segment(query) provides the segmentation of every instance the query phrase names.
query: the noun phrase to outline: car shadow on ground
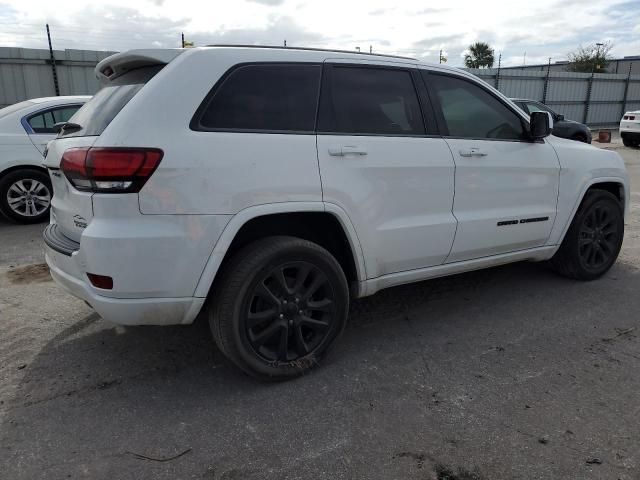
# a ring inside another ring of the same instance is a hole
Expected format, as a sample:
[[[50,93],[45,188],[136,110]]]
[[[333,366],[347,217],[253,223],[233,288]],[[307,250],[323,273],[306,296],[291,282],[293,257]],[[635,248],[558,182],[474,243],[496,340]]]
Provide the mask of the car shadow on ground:
[[[271,385],[257,382],[228,364],[213,343],[205,315],[201,314],[193,325],[156,327],[152,326],[125,327],[111,324],[92,313],[59,333],[44,346],[30,365],[16,394],[5,406],[11,407],[32,405],[62,396],[70,397],[93,391],[105,390],[130,381],[158,382],[171,378],[179,378],[183,371],[198,371],[216,385],[216,396],[222,396],[225,390],[247,389],[269,389]],[[517,306],[521,296],[544,296],[546,291],[561,289],[574,292],[582,283],[560,278],[540,264],[520,263],[391,288],[370,297],[353,301],[350,310],[349,323],[343,338],[324,366],[311,373],[310,377],[329,370],[341,362],[351,349],[364,350],[367,345],[358,345],[358,339],[363,328],[376,326],[374,343],[384,342],[397,328],[402,327],[410,317],[428,331],[429,323],[436,322],[442,335],[442,319],[429,316],[430,304],[446,311],[446,319],[450,328],[460,328],[456,321],[474,329],[469,319],[473,317],[477,299],[484,303],[497,294],[503,306]],[[614,272],[628,274],[635,272],[635,268],[618,263]]]
[[[194,325],[170,327],[124,327],[111,325],[94,313],[67,327],[43,346],[32,362],[24,367],[24,376],[12,395],[3,402],[0,428],[19,450],[29,444],[42,459],[88,449],[94,471],[101,465],[137,461],[126,453],[142,451],[164,457],[188,448],[215,456],[215,469],[237,468],[237,459],[227,449],[250,445],[245,453],[278,473],[294,467],[275,458],[271,449],[252,441],[252,429],[257,428],[274,441],[292,442],[296,435],[288,431],[313,408],[332,441],[339,446],[342,424],[354,415],[374,415],[379,402],[394,413],[387,417],[415,437],[421,421],[394,410],[394,401],[409,410],[415,404],[403,398],[406,394],[424,404],[423,391],[430,382],[445,391],[449,379],[466,370],[471,378],[496,378],[495,390],[502,390],[502,377],[512,368],[503,362],[492,364],[489,357],[505,350],[497,343],[530,330],[549,331],[579,303],[590,309],[595,283],[582,283],[560,278],[539,264],[521,263],[388,289],[372,297],[353,302],[346,334],[326,363],[308,375],[292,382],[271,384],[257,382],[228,365],[212,342],[206,319],[200,318]],[[619,278],[631,288],[639,287],[638,269],[620,261],[599,284],[612,292]],[[37,470],[62,475],[81,466],[47,465],[41,459]],[[249,469],[236,472],[235,478],[262,478],[260,473]],[[482,376],[469,374],[483,361]],[[559,332],[561,345],[569,345],[566,333]],[[463,342],[458,350],[446,350],[454,342]],[[480,357],[471,355],[472,350],[484,350]],[[320,443],[324,434],[313,438]]]

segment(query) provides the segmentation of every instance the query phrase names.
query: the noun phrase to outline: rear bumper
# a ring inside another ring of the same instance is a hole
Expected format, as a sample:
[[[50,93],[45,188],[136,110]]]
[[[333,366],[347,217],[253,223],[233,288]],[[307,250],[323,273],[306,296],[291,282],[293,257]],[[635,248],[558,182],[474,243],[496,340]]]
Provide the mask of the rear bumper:
[[[622,138],[632,140],[640,141],[640,131],[620,130],[620,134]]]
[[[164,325],[187,324],[193,322],[204,303],[205,299],[193,297],[167,298],[114,298],[101,295],[90,285],[86,276],[78,261],[77,251],[69,255],[54,250],[47,244],[45,248],[45,258],[48,265],[53,279],[73,295],[87,302],[104,320],[123,325]]]

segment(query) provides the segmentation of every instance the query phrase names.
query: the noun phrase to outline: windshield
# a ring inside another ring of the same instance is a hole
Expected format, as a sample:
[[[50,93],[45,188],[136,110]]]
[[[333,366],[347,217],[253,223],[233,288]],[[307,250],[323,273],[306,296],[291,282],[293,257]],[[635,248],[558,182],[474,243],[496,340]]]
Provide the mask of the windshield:
[[[69,119],[69,123],[78,124],[81,128],[63,130],[58,137],[99,136],[123,108],[164,65],[137,69],[129,72],[108,83],[102,88],[81,108]]]

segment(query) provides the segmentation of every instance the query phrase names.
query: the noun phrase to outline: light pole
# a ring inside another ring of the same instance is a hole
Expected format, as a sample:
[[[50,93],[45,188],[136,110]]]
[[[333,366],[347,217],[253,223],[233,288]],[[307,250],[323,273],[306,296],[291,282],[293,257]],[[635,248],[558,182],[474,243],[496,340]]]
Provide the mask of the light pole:
[[[592,67],[592,74],[595,72],[596,66],[599,70],[599,64],[596,63],[599,61],[600,55],[600,48],[605,44],[603,43],[598,43],[600,42],[596,43],[595,56]]]

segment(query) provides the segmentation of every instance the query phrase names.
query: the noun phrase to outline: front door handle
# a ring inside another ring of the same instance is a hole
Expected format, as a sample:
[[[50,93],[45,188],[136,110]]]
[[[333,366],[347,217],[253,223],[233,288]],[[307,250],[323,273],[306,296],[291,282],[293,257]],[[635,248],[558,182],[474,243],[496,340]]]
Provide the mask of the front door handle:
[[[328,149],[329,155],[334,156],[338,156],[353,155],[362,156],[367,155],[366,149],[362,147],[356,146],[345,145],[340,147],[333,147]]]
[[[459,152],[460,156],[465,157],[482,157],[487,156],[487,153],[483,152],[478,148],[473,147],[467,150],[460,150]]]

